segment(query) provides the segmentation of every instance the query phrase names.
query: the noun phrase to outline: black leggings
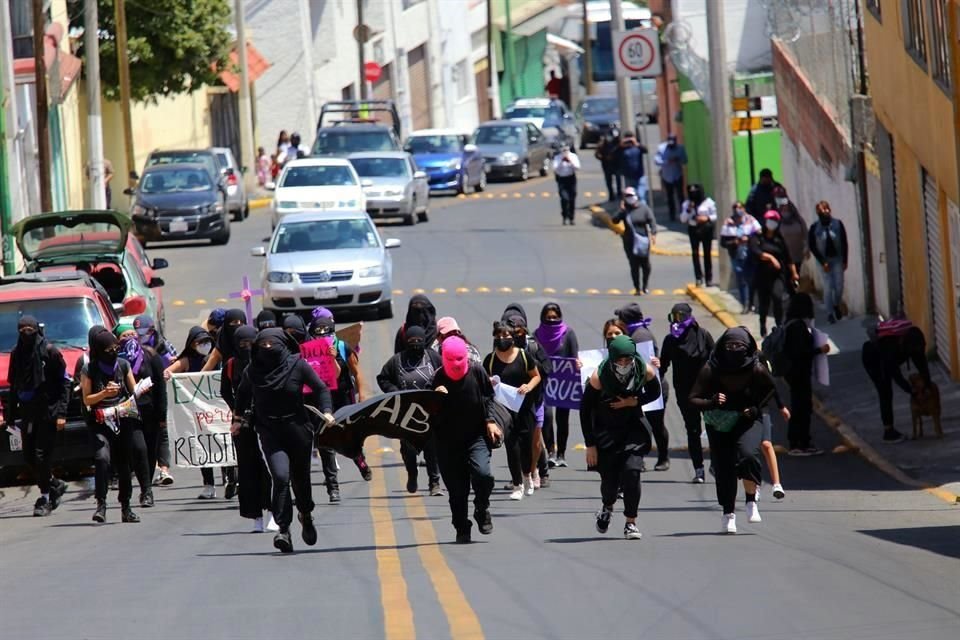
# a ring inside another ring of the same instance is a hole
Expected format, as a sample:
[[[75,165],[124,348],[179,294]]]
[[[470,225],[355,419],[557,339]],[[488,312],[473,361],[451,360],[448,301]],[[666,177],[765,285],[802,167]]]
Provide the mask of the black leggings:
[[[338,471],[336,453],[333,449],[325,448],[318,449],[323,474],[328,495],[335,491],[339,491]]]
[[[157,416],[151,411],[141,409],[141,418],[143,434],[147,453],[147,462],[148,476],[151,483],[157,466],[160,431],[160,422]]]
[[[232,483],[236,482],[236,467],[234,466],[221,467],[221,477],[224,483]],[[214,470],[210,467],[203,467],[201,470],[203,482],[204,486],[215,486],[216,484]]]
[[[298,511],[307,514],[312,513],[314,506],[312,495],[311,474],[313,434],[306,425],[295,420],[272,420],[265,424],[257,424],[257,430],[261,451],[269,469],[272,485],[271,511],[282,532],[288,531],[293,518],[293,507],[290,493],[291,485],[295,496]]]
[[[506,435],[504,445],[507,455],[507,459],[513,485],[518,486],[522,484],[524,474],[531,474],[532,452],[531,432],[535,427],[535,417],[531,411],[525,408],[518,413],[511,412],[512,424]]]
[[[712,246],[713,238],[712,234],[704,230],[690,227],[688,233],[692,254],[692,261],[694,269],[695,278],[699,281],[705,280],[708,283],[712,283],[713,278],[712,265]],[[703,265],[701,268],[701,247],[703,251]]]
[[[781,281],[777,280],[771,283],[762,281],[756,283],[756,291],[758,299],[758,308],[760,328],[762,334],[766,334],[766,327],[767,317],[772,308],[772,317],[775,325],[778,326],[782,323],[784,308],[783,301],[784,289]]]
[[[111,469],[118,476],[119,501],[122,506],[129,506],[132,495],[131,471],[135,472],[142,492],[150,491],[150,479],[147,467],[147,449],[143,431],[137,420],[121,420],[119,433],[114,434],[109,428],[98,424],[92,430],[95,472],[95,496],[98,501],[106,500],[111,478]]]
[[[601,477],[601,496],[604,507],[612,509],[617,500],[619,491],[623,491],[624,515],[628,518],[636,518],[641,495],[641,471],[643,460],[643,449],[600,449],[598,451],[598,461],[597,468]]]
[[[427,473],[430,485],[438,485],[440,481],[440,471],[437,456],[437,451],[436,434],[432,432],[427,439],[422,450],[425,457]],[[401,441],[401,455],[407,472],[410,477],[415,478],[419,475],[418,464],[418,456],[420,452],[415,446],[405,441]]]
[[[627,253],[631,279],[635,290],[639,292],[648,288],[650,276],[652,269],[649,255],[643,256],[636,256],[631,253]],[[641,278],[641,271],[642,273],[642,281]]]
[[[546,405],[545,410],[543,430],[543,438],[546,451],[549,454],[555,453],[558,457],[564,457],[567,446],[569,435],[569,429],[570,409],[560,408],[554,408]],[[556,425],[556,439],[554,431],[554,422]]]
[[[669,433],[665,424],[665,410],[644,411],[644,415],[649,422],[654,440],[656,444],[658,455],[658,461],[660,462],[669,460]]]
[[[879,400],[881,419],[884,429],[891,429],[894,425],[893,394],[893,379],[891,374],[884,365],[875,343],[868,343],[863,347],[862,356],[862,363],[866,372],[876,388]]]
[[[681,401],[680,398],[686,396],[679,393],[677,395],[678,400],[677,404],[684,422],[684,426],[687,434],[687,442],[689,455],[692,463],[695,469],[702,469],[704,465],[704,459],[701,436],[702,432],[702,419],[701,412],[686,402]]]
[[[468,500],[471,487],[474,493],[474,502],[475,510],[483,512],[489,508],[489,499],[495,483],[490,467],[491,449],[483,437],[478,437],[465,443],[453,442],[439,442],[437,449],[439,467],[447,490],[453,525],[458,532],[469,532],[472,526],[468,516]]]
[[[243,518],[254,519],[262,517],[264,510],[268,510],[271,504],[270,495],[271,481],[259,444],[256,432],[252,427],[244,426],[233,439],[237,457],[237,474],[239,482],[238,495],[240,514]]]
[[[708,426],[707,430],[711,451],[711,457],[716,477],[716,491],[718,503],[723,507],[724,514],[734,514],[738,488],[738,479],[754,481],[759,487],[762,481],[761,472],[760,449],[764,427],[758,422],[753,422],[745,427],[737,426],[730,432],[720,432]]]
[[[55,420],[44,417],[25,417],[22,424],[22,435],[23,453],[25,461],[30,468],[33,474],[38,487],[42,494],[49,494],[52,482],[52,460],[56,442],[56,425]],[[40,409],[38,413],[47,411],[45,407]]]
[[[790,405],[791,415],[788,425],[788,441],[791,449],[805,449],[811,446],[812,389],[812,384],[809,376],[802,376],[798,378],[788,378],[787,382],[790,389]]]

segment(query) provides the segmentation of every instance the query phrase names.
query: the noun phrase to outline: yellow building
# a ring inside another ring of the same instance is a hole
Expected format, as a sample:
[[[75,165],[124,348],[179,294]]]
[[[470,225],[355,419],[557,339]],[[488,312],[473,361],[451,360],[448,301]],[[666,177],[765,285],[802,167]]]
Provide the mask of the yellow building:
[[[955,14],[960,6],[960,0],[863,0],[867,65],[872,99],[877,122],[874,169],[879,171],[883,194],[880,203],[871,202],[871,217],[881,216],[870,226],[885,236],[871,239],[887,268],[878,277],[886,282],[893,309],[900,305],[909,318],[924,330],[929,347],[956,379],[960,376],[958,353],[960,265],[960,190],[955,109],[958,103]]]

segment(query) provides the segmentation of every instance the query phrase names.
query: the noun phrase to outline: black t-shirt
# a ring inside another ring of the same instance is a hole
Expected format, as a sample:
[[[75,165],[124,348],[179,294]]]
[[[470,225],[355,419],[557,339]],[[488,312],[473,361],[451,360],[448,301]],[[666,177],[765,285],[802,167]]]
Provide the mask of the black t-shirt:
[[[510,386],[517,387],[530,382],[531,378],[529,371],[536,367],[536,363],[524,349],[520,349],[513,362],[506,363],[497,358],[495,353],[488,354],[484,361],[484,370],[491,376],[499,376],[501,382]],[[525,396],[520,412],[532,410],[538,399],[534,392]]]
[[[754,235],[751,241],[751,249],[757,261],[757,276],[767,282],[775,280],[779,277],[786,278],[791,262],[790,254],[782,235],[777,233],[772,237],[768,238],[764,233]],[[774,269],[770,262],[759,259],[762,253],[767,253],[773,256],[780,264],[780,270]]]
[[[98,366],[92,364],[89,360],[84,363],[81,369],[81,374],[91,380],[91,394],[96,394],[104,390],[110,382],[115,382],[120,385],[121,389],[119,394],[111,398],[106,398],[96,405],[96,408],[109,408],[119,404],[131,395],[131,390],[127,389],[126,379],[131,367],[126,360],[118,359],[115,371],[112,376],[104,373]]]

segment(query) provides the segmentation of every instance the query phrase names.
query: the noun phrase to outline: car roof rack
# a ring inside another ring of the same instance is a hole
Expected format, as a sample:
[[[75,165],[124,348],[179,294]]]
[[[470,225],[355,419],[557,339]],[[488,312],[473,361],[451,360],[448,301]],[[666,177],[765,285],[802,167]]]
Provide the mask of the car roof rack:
[[[0,276],[0,286],[21,285],[27,284],[32,285],[46,284],[57,285],[75,285],[84,286],[98,290],[109,301],[109,296],[102,284],[87,272],[76,270],[71,271],[40,272],[24,272],[8,276]]]
[[[388,114],[390,118],[389,124],[399,139],[401,135],[401,128],[399,115],[393,100],[363,100],[361,101],[337,101],[325,103],[322,107],[317,126],[318,130],[324,126],[325,116],[328,125],[369,123],[374,124],[381,123],[375,114]],[[332,120],[328,117],[335,114],[348,114],[349,117]]]

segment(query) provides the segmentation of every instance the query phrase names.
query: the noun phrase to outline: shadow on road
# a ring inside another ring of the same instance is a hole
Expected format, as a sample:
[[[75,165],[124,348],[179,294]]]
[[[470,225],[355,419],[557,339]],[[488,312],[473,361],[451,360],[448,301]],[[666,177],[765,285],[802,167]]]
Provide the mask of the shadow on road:
[[[952,525],[950,526],[899,528],[895,529],[869,530],[861,530],[857,532],[885,541],[921,549],[944,556],[952,558],[960,558],[960,546],[957,541],[960,536],[960,525]]]

